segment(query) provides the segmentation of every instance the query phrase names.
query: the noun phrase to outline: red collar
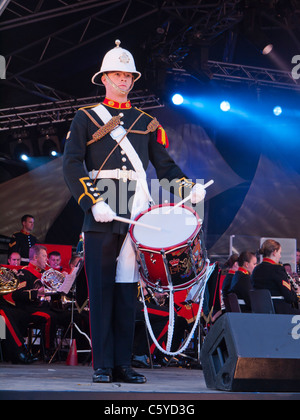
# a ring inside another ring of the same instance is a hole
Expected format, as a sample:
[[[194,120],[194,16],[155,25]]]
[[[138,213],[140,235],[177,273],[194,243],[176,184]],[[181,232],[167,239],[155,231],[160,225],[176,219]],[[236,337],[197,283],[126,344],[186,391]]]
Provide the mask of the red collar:
[[[249,271],[242,267],[239,267],[238,271],[243,273],[244,274],[248,275],[251,273],[247,272]]]
[[[263,262],[266,262],[274,265],[278,265],[275,261],[269,258],[263,258]]]
[[[42,275],[42,273],[44,270],[38,267],[31,263],[29,263],[29,265],[23,268],[33,274],[35,276],[40,279]]]
[[[236,271],[235,270],[231,270],[231,268],[228,272],[228,274],[235,274]]]
[[[30,235],[30,232],[25,231],[27,230],[22,229],[20,232],[26,235]]]
[[[103,104],[108,106],[112,108],[119,109],[130,109],[131,107],[131,102],[129,101],[122,103],[120,103],[116,101],[106,98],[105,98],[103,102]]]

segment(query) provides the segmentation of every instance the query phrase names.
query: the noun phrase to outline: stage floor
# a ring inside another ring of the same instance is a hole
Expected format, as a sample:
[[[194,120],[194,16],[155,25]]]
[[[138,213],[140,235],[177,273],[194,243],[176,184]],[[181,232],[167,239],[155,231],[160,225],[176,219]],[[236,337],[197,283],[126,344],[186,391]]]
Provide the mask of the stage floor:
[[[241,393],[210,390],[206,386],[202,370],[197,370],[174,367],[166,367],[159,369],[136,369],[141,373],[145,374],[147,378],[147,384],[138,385],[121,383],[101,384],[92,383],[93,368],[86,366],[67,366],[62,363],[55,363],[51,364],[39,363],[29,366],[0,363],[0,400],[96,400],[109,401],[149,400],[172,401],[223,400],[254,400],[261,399],[266,400],[275,399],[290,400],[295,399],[300,401],[300,393]]]

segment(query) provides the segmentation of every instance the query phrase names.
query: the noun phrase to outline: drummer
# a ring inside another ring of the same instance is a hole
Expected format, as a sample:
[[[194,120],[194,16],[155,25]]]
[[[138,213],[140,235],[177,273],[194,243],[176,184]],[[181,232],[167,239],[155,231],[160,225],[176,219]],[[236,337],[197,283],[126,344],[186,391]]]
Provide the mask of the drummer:
[[[104,57],[100,70],[92,77],[92,83],[105,86],[106,97],[102,103],[93,107],[82,108],[76,113],[68,134],[64,154],[64,173],[66,182],[71,192],[85,213],[83,228],[85,243],[85,260],[89,291],[91,331],[93,352],[94,382],[124,381],[130,383],[145,383],[147,378],[131,369],[131,360],[134,332],[138,274],[134,248],[128,235],[128,224],[113,220],[116,215],[127,218],[133,218],[148,207],[151,200],[147,185],[145,172],[150,159],[155,169],[159,180],[166,179],[176,185],[176,194],[183,198],[192,192],[191,203],[198,203],[205,198],[205,190],[202,185],[192,183],[170,157],[167,151],[168,143],[166,132],[155,118],[132,106],[127,96],[141,75],[136,69],[133,55],[127,50],[122,48],[117,39],[115,48],[108,51]]]

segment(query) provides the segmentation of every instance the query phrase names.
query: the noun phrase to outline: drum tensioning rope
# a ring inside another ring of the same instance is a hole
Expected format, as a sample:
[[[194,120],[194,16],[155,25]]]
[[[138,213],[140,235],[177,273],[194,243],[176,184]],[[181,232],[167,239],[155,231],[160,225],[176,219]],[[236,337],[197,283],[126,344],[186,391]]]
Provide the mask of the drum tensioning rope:
[[[209,265],[209,260],[207,260],[207,268],[204,274],[198,282],[200,289],[199,295],[200,297],[199,306],[196,319],[192,328],[184,345],[175,352],[170,351],[173,339],[174,329],[174,314],[175,310],[174,305],[174,291],[172,285],[168,285],[170,294],[169,305],[169,319],[168,334],[166,350],[161,347],[157,340],[155,336],[149,319],[148,312],[144,296],[143,287],[141,287],[141,292],[142,300],[144,308],[144,315],[148,331],[154,343],[158,349],[164,354],[174,357],[180,354],[186,350],[189,345],[192,338],[199,323],[202,310],[203,306],[204,297],[204,293],[208,279],[215,268],[215,264]],[[201,281],[204,283],[200,285]]]

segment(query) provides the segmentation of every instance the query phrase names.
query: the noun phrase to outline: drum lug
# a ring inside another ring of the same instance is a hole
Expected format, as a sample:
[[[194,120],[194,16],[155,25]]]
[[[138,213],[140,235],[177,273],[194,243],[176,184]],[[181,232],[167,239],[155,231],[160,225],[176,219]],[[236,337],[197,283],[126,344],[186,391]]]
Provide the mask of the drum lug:
[[[149,274],[145,260],[144,254],[143,253],[139,251],[138,244],[137,245],[137,250],[138,258],[142,266],[143,271],[148,280],[149,280]]]
[[[172,277],[171,276],[169,268],[168,263],[166,256],[165,250],[162,249],[160,252],[162,256],[163,262],[164,264],[167,277],[168,283],[170,287],[173,287]]]
[[[195,262],[193,253],[191,243],[192,245],[192,241],[188,241],[187,246],[188,244],[189,249],[189,253],[192,265],[193,270],[195,275],[196,278],[197,276],[197,268]]]
[[[160,287],[161,281],[162,280],[158,280],[155,284],[155,292],[159,293],[163,293],[164,291],[162,287]]]

